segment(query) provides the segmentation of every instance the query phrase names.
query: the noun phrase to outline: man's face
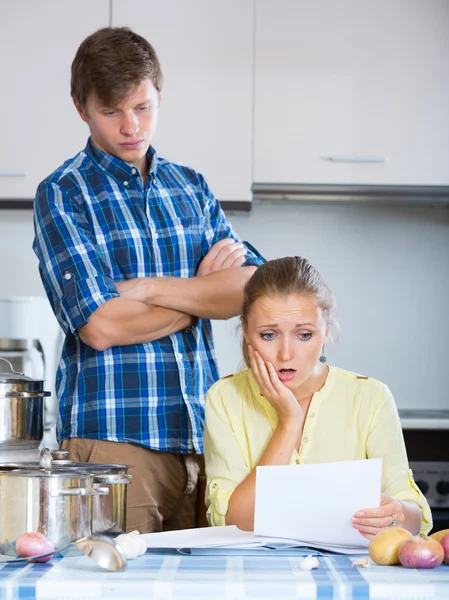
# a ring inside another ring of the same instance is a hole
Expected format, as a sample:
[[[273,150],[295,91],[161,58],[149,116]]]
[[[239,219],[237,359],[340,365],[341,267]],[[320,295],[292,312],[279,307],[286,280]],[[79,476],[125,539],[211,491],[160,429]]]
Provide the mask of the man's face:
[[[134,165],[143,173],[146,168],[146,154],[155,133],[157,124],[160,99],[160,95],[150,80],[146,79],[132,91],[127,99],[116,107],[105,106],[94,93],[88,96],[84,110],[75,99],[75,105],[82,119],[88,124],[93,142],[102,151]]]

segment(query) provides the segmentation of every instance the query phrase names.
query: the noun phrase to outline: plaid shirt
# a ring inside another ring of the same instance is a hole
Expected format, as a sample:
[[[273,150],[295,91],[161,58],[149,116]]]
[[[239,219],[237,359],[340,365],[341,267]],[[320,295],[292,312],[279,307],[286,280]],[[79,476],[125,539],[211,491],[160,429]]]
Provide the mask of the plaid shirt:
[[[202,319],[193,331],[176,333],[149,343],[112,347],[104,351],[97,351],[82,342],[77,333],[97,308],[110,299],[119,296],[115,282],[138,277],[193,277],[202,259],[216,242],[227,237],[238,239],[202,176],[193,170],[158,157],[152,146],[148,149],[149,176],[145,191],[139,171],[131,165],[102,152],[89,140],[85,149],[67,162],[39,185],[35,201],[35,237],[33,248],[38,257],[41,276],[51,305],[66,336],[58,371],[56,384],[60,405],[58,421],[58,439],[82,437],[132,443],[158,450],[182,453],[203,451],[204,400],[206,391],[218,378],[218,374],[210,320]],[[249,251],[245,265],[259,265],[261,261]]]

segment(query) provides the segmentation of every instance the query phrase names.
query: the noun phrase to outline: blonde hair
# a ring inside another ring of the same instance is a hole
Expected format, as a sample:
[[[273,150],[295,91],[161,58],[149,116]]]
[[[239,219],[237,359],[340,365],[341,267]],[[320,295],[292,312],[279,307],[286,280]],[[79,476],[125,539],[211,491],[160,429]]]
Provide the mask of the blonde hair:
[[[322,310],[329,325],[336,323],[334,318],[335,300],[333,293],[324,281],[319,271],[314,268],[306,258],[296,257],[286,257],[268,261],[259,267],[245,285],[242,312],[242,318],[243,326],[247,325],[248,316],[252,306],[256,300],[263,297],[276,296],[302,295],[311,298],[318,307]],[[245,362],[249,368],[249,360],[247,344],[243,336],[242,343],[242,351]]]

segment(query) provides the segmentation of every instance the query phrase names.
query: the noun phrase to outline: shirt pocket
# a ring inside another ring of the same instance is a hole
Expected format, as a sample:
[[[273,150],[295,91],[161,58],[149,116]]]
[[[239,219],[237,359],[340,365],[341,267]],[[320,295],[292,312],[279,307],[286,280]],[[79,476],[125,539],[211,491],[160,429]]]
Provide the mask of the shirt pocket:
[[[171,219],[167,224],[156,229],[156,237],[164,271],[164,274],[180,277],[193,277],[203,257],[203,252],[202,248],[205,224],[205,220],[204,216],[184,216]]]

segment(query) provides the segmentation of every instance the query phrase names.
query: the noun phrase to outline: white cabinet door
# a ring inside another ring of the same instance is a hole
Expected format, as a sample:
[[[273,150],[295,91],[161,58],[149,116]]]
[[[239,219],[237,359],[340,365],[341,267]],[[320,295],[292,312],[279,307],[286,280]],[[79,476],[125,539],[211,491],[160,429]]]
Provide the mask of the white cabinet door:
[[[0,62],[1,84],[0,105],[2,142],[0,146],[0,198],[33,198],[38,184],[65,160],[83,148],[87,140],[88,130],[77,114],[70,97],[70,73],[71,63],[81,41],[97,28],[107,25],[109,20],[109,0],[78,0],[74,4],[53,0],[5,0],[0,3]]]
[[[449,0],[276,0],[256,0],[255,149],[255,182],[279,183],[449,185]]]
[[[156,0],[113,0],[113,24],[130,27],[149,41],[154,47],[159,57],[164,75],[164,84],[158,130],[153,144],[161,156],[194,168],[204,175],[216,197],[221,200],[249,200],[251,182],[253,30],[253,0]]]

